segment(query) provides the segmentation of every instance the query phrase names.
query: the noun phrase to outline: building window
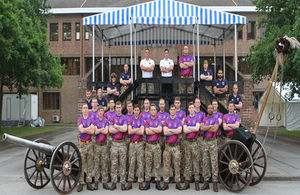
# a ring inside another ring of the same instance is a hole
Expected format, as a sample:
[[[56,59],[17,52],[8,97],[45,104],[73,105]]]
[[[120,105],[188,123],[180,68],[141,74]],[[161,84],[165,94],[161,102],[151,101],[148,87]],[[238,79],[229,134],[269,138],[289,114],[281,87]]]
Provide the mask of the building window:
[[[58,41],[58,23],[50,23],[50,41]]]
[[[66,40],[71,40],[71,23],[63,23],[63,38],[64,42]]]
[[[60,109],[60,93],[58,92],[43,92],[43,109],[45,110],[56,109]]]
[[[256,28],[256,22],[254,21],[250,21],[247,26],[248,28],[247,38],[248,40],[251,39],[255,39],[256,33],[255,34]]]
[[[89,31],[89,27],[87,26],[85,26],[85,40],[89,40],[90,35]]]
[[[238,39],[241,40],[243,39],[243,30],[242,29],[238,31]]]
[[[79,75],[80,73],[80,58],[61,58],[61,64],[66,66],[65,67],[65,68],[63,72],[64,75]]]
[[[76,40],[80,40],[80,23],[76,23],[75,26],[75,38]]]

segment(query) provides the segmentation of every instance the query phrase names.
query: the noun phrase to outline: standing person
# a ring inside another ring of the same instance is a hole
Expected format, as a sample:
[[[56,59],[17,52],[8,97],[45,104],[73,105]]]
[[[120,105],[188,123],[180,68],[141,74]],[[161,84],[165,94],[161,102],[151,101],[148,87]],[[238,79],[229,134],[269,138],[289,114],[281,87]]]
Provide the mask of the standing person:
[[[161,60],[160,63],[161,77],[164,78],[172,78],[172,72],[174,68],[174,64],[173,60],[169,58],[169,51],[170,50],[166,49],[164,51],[164,59]],[[162,92],[167,94],[167,95],[172,93],[172,88],[173,88],[172,84],[162,84]]]
[[[98,117],[98,103],[96,98],[93,98],[92,101],[92,109],[88,112],[88,116],[93,120],[97,119]]]
[[[103,92],[101,88],[100,87],[97,91],[97,97],[98,107],[102,106],[104,109],[105,112],[107,108],[107,102],[105,98],[103,98]]]
[[[220,68],[217,73],[217,79],[214,81],[213,86],[215,87],[213,87],[215,95],[215,96],[220,103],[225,107],[226,107],[226,93],[228,89],[228,85],[227,81],[223,79],[223,72]]]
[[[207,110],[208,114],[207,116],[203,121],[203,122],[200,127],[203,132],[204,132],[203,149],[203,166],[204,184],[201,188],[201,190],[205,190],[209,189],[209,180],[212,176],[213,186],[213,190],[214,192],[218,192],[218,185],[217,187],[218,179],[218,143],[217,138],[218,140],[219,123],[219,119],[213,115],[213,107],[212,105],[208,105]]]
[[[108,99],[114,99],[115,103],[118,99],[120,94],[120,85],[117,81],[117,77],[116,73],[111,73],[111,82],[107,84],[107,89]]]
[[[185,190],[190,188],[190,184],[192,175],[192,171],[194,173],[195,185],[195,190],[198,191],[200,190],[199,181],[200,183],[200,166],[199,168],[200,160],[200,153],[197,141],[198,131],[199,133],[200,125],[201,121],[200,121],[199,117],[195,116],[194,109],[194,102],[189,102],[188,107],[189,114],[184,120],[183,131],[185,135],[185,139],[184,143],[185,147],[185,176],[186,174],[185,182],[185,186],[182,188]]]
[[[104,118],[104,107],[100,105],[98,109],[98,117],[94,120],[95,132],[94,154],[95,172],[95,190],[98,190],[99,179],[100,175],[100,158],[101,160],[101,171],[102,179],[103,189],[109,190],[110,188],[107,183],[108,183],[108,173],[109,153],[107,145],[108,124],[109,126],[108,120]]]
[[[193,78],[193,68],[195,60],[194,57],[195,56],[189,55],[189,50],[188,46],[184,46],[183,51],[183,55],[179,58],[180,72],[181,78]],[[193,84],[189,84],[187,85],[183,84],[179,84],[179,90],[180,94],[186,93],[186,87],[187,89],[187,93],[194,93]]]
[[[153,73],[155,66],[154,60],[150,59],[150,49],[146,48],[145,51],[145,57],[140,63],[140,67],[142,71],[142,78],[153,78]],[[154,92],[154,87],[153,83],[142,83],[141,89],[141,93],[144,94],[146,93],[146,88],[148,88],[148,92],[149,94],[153,94]]]
[[[129,68],[128,64],[124,64],[124,71],[125,72],[121,73],[120,78],[121,90],[120,94],[123,94],[128,88],[131,84],[131,76],[129,72],[128,73]],[[130,93],[125,100],[125,102],[130,100]]]
[[[129,190],[132,189],[132,184],[134,180],[135,172],[137,166],[137,171],[139,187],[140,190],[143,190],[144,172],[144,146],[143,141],[144,129],[144,125],[145,125],[144,121],[140,116],[140,109],[138,105],[134,105],[134,116],[128,120],[128,133],[130,137],[129,154],[129,165],[128,184],[125,190]]]
[[[181,102],[180,97],[176,97],[174,103],[174,104],[176,108],[176,117],[179,118],[183,123],[183,119],[187,116],[186,115],[185,111],[181,110]]]
[[[116,104],[116,116],[112,118],[110,123],[109,126],[109,131],[111,134],[112,139],[111,154],[111,182],[112,180],[111,190],[115,190],[116,189],[116,185],[118,178],[118,169],[119,171],[121,187],[121,190],[126,190],[125,183],[126,185],[126,170],[127,152],[127,148],[125,140],[125,135],[127,131],[127,122],[126,118],[122,113],[122,107],[121,102],[118,101]]]
[[[157,114],[158,119],[161,120],[161,121],[163,125],[164,121],[168,119],[170,115],[169,114],[168,112],[165,112],[165,99],[161,98],[159,100],[159,112]]]
[[[176,189],[181,190],[182,190],[182,188],[180,184],[180,165],[181,157],[179,141],[179,135],[181,134],[182,130],[182,123],[180,119],[176,118],[176,110],[174,105],[171,105],[169,110],[170,114],[170,117],[165,120],[163,126],[163,130],[165,137],[165,143],[166,141],[165,149],[163,153],[163,165],[164,163],[163,176],[164,184],[162,188],[164,190],[166,190],[170,187],[168,187],[170,171],[171,164],[171,160],[173,157],[173,162],[174,166],[175,174]]]
[[[208,62],[209,61],[205,60],[204,59],[203,70],[200,71],[200,77],[202,86],[203,86],[211,93],[212,91],[211,86],[212,88],[212,83],[213,75],[212,71],[208,69]]]
[[[94,188],[91,184],[92,180],[93,162],[93,151],[92,136],[95,132],[93,124],[92,125],[93,121],[89,116],[88,118],[88,105],[89,104],[85,103],[82,106],[82,117],[81,117],[77,120],[77,124],[79,133],[79,149],[81,157],[82,165],[81,169],[81,173],[79,181],[79,185],[77,189],[78,192],[81,192],[83,189],[84,182],[84,178],[85,166],[87,170],[86,180],[87,188],[87,190],[93,191],[95,189]]]
[[[242,98],[238,92],[238,85],[236,82],[233,86],[233,93],[229,95],[228,102],[233,102],[235,107],[234,111],[239,117],[241,121],[241,114],[240,112],[242,108]]]
[[[92,110],[92,103],[91,105],[92,101],[92,91],[89,89],[87,89],[86,92],[86,99],[84,100],[84,104],[85,102],[88,106],[89,111],[91,108]]]
[[[115,106],[115,102],[114,99],[110,98],[112,99],[109,99],[109,105],[108,110],[109,111],[105,112],[104,117],[108,120],[112,119],[111,118],[116,116]]]
[[[162,125],[160,120],[158,120],[156,115],[157,113],[157,109],[155,104],[151,104],[150,108],[151,116],[150,118],[145,121],[146,144],[145,149],[145,177],[146,185],[144,186],[144,190],[149,190],[150,188],[150,184],[152,169],[152,164],[154,168],[156,187],[157,190],[162,190],[161,186],[160,185],[160,176],[161,154],[161,148],[159,143],[160,137],[160,135],[162,131]]]
[[[142,119],[145,120],[149,119],[151,117],[150,108],[150,101],[149,99],[145,99],[144,101],[143,108],[144,106],[144,111],[140,114]]]
[[[240,121],[239,116],[234,113],[234,104],[233,102],[229,102],[228,105],[228,114],[225,114],[223,117],[223,123],[224,135],[223,133],[224,138],[224,142],[228,142],[226,141],[231,140],[231,138],[235,130],[235,129],[239,128],[240,124]]]
[[[218,118],[219,123],[218,138],[218,146],[220,149],[222,142],[222,130],[221,130],[223,118],[223,114],[218,111],[218,101],[215,99],[212,100],[213,112],[213,116],[217,118]]]

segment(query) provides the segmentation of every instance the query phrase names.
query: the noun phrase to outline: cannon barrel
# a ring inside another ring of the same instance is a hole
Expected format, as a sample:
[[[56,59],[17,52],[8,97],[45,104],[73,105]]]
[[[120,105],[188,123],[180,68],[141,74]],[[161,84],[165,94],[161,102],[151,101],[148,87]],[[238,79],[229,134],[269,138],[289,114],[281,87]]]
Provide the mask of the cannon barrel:
[[[47,144],[39,143],[35,142],[21,138],[11,135],[4,133],[2,139],[5,141],[18,145],[27,147],[31,149],[34,149],[49,155],[52,155],[56,147]]]

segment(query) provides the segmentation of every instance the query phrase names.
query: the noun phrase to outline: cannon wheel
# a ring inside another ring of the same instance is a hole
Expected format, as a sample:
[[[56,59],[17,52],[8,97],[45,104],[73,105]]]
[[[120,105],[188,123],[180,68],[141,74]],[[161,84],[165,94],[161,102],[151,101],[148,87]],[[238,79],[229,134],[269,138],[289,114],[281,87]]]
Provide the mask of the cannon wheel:
[[[57,147],[52,156],[50,164],[50,171],[51,181],[53,186],[56,191],[62,194],[66,194],[71,192],[76,186],[79,180],[81,171],[81,163],[82,165],[80,153],[78,149],[74,143],[70,142],[64,142],[57,146]]]
[[[32,187],[36,189],[40,189],[44,187],[49,183],[50,179],[49,174],[45,167],[44,166],[46,162],[47,164],[46,154],[38,151],[37,150],[28,148],[25,154],[24,167],[24,172],[25,178],[28,184]],[[50,145],[50,144],[47,140],[40,138],[33,141],[35,142],[42,143]],[[33,170],[34,168],[34,171],[30,171]]]
[[[252,146],[252,150],[251,153],[253,161],[253,173],[252,178],[250,184],[250,186],[253,186],[257,184],[261,181],[265,174],[267,166],[267,160],[265,151],[261,143],[256,139],[255,140]]]
[[[237,192],[241,191],[248,186],[250,182],[252,177],[253,167],[253,160],[251,155],[248,149],[244,144],[239,141],[235,140],[230,140],[223,145],[219,151],[219,158],[218,162],[219,170],[219,180],[226,189],[233,192]]]

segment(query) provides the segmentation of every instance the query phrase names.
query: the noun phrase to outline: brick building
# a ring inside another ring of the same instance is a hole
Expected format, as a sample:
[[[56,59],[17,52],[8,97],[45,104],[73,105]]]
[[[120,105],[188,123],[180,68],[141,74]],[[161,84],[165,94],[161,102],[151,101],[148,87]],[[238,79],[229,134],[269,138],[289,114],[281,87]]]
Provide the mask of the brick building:
[[[50,43],[50,51],[56,56],[61,56],[61,62],[67,66],[64,72],[64,80],[62,88],[43,89],[39,91],[32,89],[31,92],[38,94],[39,106],[39,116],[43,117],[47,122],[52,122],[52,115],[59,115],[61,123],[75,122],[79,114],[79,107],[84,97],[85,91],[87,87],[87,82],[91,81],[92,57],[92,36],[90,30],[82,25],[82,18],[89,15],[103,12],[118,7],[124,7],[140,3],[147,2],[147,0],[125,0],[121,1],[115,0],[106,1],[88,0],[49,0],[52,15],[48,17],[48,40]],[[257,85],[253,85],[250,77],[251,71],[245,62],[245,57],[249,51],[249,48],[254,44],[258,37],[263,34],[263,30],[256,27],[257,21],[260,16],[255,11],[255,7],[250,0],[183,0],[181,1],[237,14],[247,16],[247,23],[238,33],[238,80],[244,81],[244,86],[242,91],[243,105],[242,115],[244,121],[254,121],[257,107],[255,101],[265,89],[265,84]],[[115,46],[105,47],[104,52],[104,72],[105,80],[108,80],[109,51],[111,54],[111,72],[121,73],[123,63],[129,63],[130,57],[130,46],[127,45],[123,46]],[[234,81],[234,40],[232,39],[225,42],[226,54],[226,79],[230,81]],[[212,45],[200,45],[201,57],[200,65],[206,58],[212,65],[214,52]],[[95,74],[96,80],[100,80],[101,70],[99,64],[101,53],[101,44],[97,40],[95,45],[96,67]],[[216,45],[217,67],[222,68],[222,45]],[[172,56],[178,58],[182,53],[183,43],[172,47]],[[169,46],[161,44],[161,46],[151,47],[152,54],[156,53]],[[137,46],[138,63],[143,54],[142,51],[145,46]],[[175,75],[179,68],[178,63],[175,62]],[[159,75],[158,66],[156,66],[155,75]],[[211,70],[214,67],[210,66]]]

